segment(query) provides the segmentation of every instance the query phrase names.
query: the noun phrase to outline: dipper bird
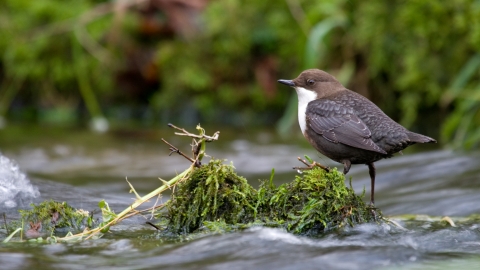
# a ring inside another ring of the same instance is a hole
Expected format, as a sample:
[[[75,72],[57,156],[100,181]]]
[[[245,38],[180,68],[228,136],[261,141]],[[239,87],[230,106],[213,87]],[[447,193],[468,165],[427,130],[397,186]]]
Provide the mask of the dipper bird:
[[[395,122],[373,103],[362,95],[347,89],[333,76],[321,70],[315,69],[304,70],[297,78],[290,80],[278,80],[278,82],[292,87],[296,90],[298,97],[298,119],[302,132],[305,137],[314,148],[327,157],[344,165],[344,174],[347,174],[352,164],[364,164],[368,165],[371,181],[371,199],[370,204],[374,206],[375,167],[373,163],[383,158],[387,158],[413,144],[418,143],[433,143],[437,141],[426,136],[412,132]]]

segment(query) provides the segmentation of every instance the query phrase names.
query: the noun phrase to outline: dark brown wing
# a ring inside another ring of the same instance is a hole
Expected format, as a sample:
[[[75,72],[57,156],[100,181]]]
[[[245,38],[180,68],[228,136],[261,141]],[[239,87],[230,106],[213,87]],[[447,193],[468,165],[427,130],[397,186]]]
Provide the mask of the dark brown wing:
[[[313,129],[316,133],[320,134],[326,139],[335,143],[340,143],[354,147],[384,154],[388,154],[372,141],[370,130],[361,119],[356,116],[352,108],[339,104],[334,101],[319,99],[313,101],[308,104],[306,112],[307,125]]]

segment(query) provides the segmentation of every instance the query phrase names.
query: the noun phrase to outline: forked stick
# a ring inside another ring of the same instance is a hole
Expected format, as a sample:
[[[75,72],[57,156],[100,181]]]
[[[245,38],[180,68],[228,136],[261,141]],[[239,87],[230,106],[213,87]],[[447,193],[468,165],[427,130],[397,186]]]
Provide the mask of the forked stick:
[[[308,167],[293,167],[293,169],[298,170],[308,170],[312,169],[316,166],[321,168],[328,172],[330,171],[329,168],[321,164],[314,161],[311,163],[309,163],[305,160],[299,157],[298,156],[298,160],[306,165]]]

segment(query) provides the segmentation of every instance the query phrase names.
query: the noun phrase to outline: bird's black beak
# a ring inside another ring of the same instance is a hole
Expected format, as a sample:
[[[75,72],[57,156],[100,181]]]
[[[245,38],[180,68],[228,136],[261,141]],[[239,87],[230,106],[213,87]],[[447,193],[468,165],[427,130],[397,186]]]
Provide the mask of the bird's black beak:
[[[291,80],[285,80],[281,79],[277,81],[280,83],[291,87],[295,87],[295,83]]]

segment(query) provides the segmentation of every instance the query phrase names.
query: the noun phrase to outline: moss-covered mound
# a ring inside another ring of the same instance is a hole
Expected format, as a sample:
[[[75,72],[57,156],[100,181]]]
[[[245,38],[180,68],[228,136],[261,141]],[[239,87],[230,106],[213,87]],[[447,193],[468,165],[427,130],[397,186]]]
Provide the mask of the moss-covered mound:
[[[187,179],[178,185],[171,199],[166,206],[167,211],[163,215],[167,220],[167,230],[176,233],[191,233],[200,228],[223,228],[228,225],[237,228],[243,228],[252,225],[260,225],[280,227],[297,234],[314,234],[345,226],[351,226],[362,223],[373,221],[378,217],[379,212],[373,212],[363,201],[362,197],[355,194],[352,188],[345,185],[345,178],[343,174],[334,169],[327,172],[320,168],[316,168],[306,171],[301,175],[296,177],[293,182],[276,187],[271,180],[262,183],[258,191],[249,185],[246,179],[237,175],[232,165],[225,165],[219,160],[213,160],[209,163],[199,168]]]
[[[15,221],[10,224],[10,229],[20,228],[23,222],[24,229],[28,232],[33,230],[39,234],[51,234],[55,232],[80,231],[86,227],[90,227],[94,225],[93,219],[88,212],[80,209],[76,209],[72,207],[65,202],[60,202],[49,200],[36,205],[32,204],[32,209],[28,210],[19,210],[21,217],[20,221]]]
[[[293,182],[274,187],[271,183],[264,182],[259,189],[259,194],[264,194],[260,197],[259,210],[259,216],[267,220],[282,224],[287,230],[295,233],[304,234],[317,233],[349,225],[351,226],[376,220],[375,213],[363,201],[363,195],[359,196],[355,194],[353,188],[345,185],[345,176],[335,168],[327,172],[321,168],[315,167],[314,169],[305,171],[301,176],[296,176]],[[377,210],[377,215],[380,214]]]
[[[170,231],[178,233],[190,233],[196,230],[206,222],[211,221],[225,222],[227,224],[249,223],[254,219],[255,213],[256,192],[254,188],[250,186],[245,178],[241,177],[236,174],[232,165],[224,165],[221,160],[212,160],[211,162],[195,170],[193,174],[176,188],[171,200],[166,205],[167,209],[168,227]]]

